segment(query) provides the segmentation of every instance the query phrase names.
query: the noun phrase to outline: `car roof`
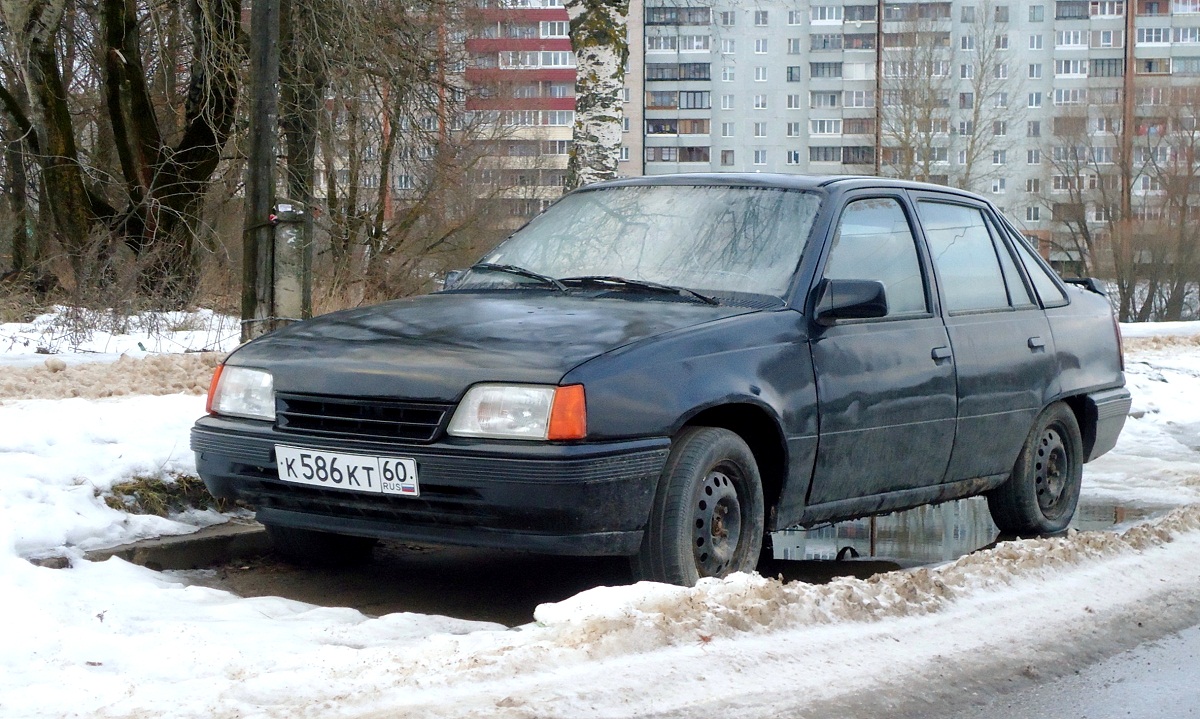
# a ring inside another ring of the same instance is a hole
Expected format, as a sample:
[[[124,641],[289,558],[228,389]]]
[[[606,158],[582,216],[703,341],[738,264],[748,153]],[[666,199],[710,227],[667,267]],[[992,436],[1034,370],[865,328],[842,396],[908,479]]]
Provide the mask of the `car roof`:
[[[864,188],[897,188],[948,193],[980,200],[984,199],[973,193],[942,185],[891,178],[855,175],[822,175],[763,173],[682,173],[674,174],[627,178],[593,184],[581,189],[586,190],[628,186],[699,185],[745,186],[799,190],[835,190],[842,191]]]

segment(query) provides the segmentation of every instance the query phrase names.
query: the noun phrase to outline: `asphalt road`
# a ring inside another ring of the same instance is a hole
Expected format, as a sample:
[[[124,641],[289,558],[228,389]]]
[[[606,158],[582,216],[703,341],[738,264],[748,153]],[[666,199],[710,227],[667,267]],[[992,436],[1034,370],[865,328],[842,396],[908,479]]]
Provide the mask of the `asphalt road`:
[[[1185,719],[1200,716],[1200,626],[1194,626],[1143,644],[1059,679],[1010,693],[980,697],[977,702],[945,713],[925,714],[928,719],[1150,719]]]

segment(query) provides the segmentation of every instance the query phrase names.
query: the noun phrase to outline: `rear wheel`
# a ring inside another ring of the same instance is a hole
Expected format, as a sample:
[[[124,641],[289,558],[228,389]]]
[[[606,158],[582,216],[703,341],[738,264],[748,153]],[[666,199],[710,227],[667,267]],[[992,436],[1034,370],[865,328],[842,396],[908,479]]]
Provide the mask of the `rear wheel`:
[[[640,551],[631,559],[635,575],[640,579],[692,586],[702,577],[722,577],[734,572],[752,572],[759,557],[764,533],[764,504],[760,475],[752,452],[743,440],[733,432],[719,428],[687,428],[677,436],[660,480]]]
[[[1016,534],[1051,534],[1065,530],[1073,517],[1079,498],[1082,473],[1083,453],[1081,434],[1076,417],[1069,407],[1060,402],[1049,406],[1038,418],[1019,455],[1010,478],[1002,485],[988,494],[988,504],[993,520],[1002,532]]]
[[[299,565],[327,567],[358,566],[369,561],[378,539],[344,535],[271,524],[263,524],[272,542],[275,552],[288,561]]]

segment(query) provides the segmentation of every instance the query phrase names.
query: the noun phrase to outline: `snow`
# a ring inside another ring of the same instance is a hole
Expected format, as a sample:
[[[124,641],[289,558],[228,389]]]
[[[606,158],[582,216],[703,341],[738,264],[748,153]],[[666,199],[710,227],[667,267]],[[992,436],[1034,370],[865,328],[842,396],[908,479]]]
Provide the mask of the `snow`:
[[[1067,655],[1099,651],[1116,635],[1195,622],[1200,585],[1200,395],[1200,354],[1190,342],[1164,342],[1128,353],[1127,378],[1136,399],[1117,449],[1086,467],[1083,494],[1176,509],[1119,532],[1074,532],[1064,537],[1008,542],[941,565],[815,585],[742,574],[685,588],[648,583],[592,589],[537,609],[529,624],[518,628],[410,613],[370,617],[351,609],[321,608],[280,598],[244,598],[185,582],[117,559],[87,562],[82,551],[147,536],[184,533],[224,517],[204,512],[168,519],[133,516],[106,507],[101,493],[124,478],[195,471],[186,431],[204,407],[200,394],[0,401],[0,608],[6,621],[0,652],[0,717],[145,716],[200,717],[553,717],[700,716],[714,711],[747,717],[816,715],[821,706],[852,706],[868,697],[933,702],[939,692],[965,691],[1005,662],[1049,672]],[[1200,332],[1200,327],[1127,329],[1126,336],[1178,338]],[[52,570],[25,560],[54,553],[72,557],[72,568]],[[128,341],[105,338],[104,351]]]

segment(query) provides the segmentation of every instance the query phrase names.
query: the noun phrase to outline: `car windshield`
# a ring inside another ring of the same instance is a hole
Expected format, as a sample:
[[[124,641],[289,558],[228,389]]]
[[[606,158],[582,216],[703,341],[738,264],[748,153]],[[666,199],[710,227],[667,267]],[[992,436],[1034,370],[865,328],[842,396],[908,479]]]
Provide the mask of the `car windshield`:
[[[626,186],[579,192],[567,196],[502,243],[481,262],[496,268],[509,268],[502,282],[526,284],[538,274],[548,287],[550,278],[561,280],[590,277],[620,278],[714,293],[750,293],[783,296],[798,262],[820,203],[818,195],[806,192],[759,187],[662,185],[658,186]],[[494,273],[483,272],[467,278],[466,286],[498,282]],[[512,268],[528,271],[527,276],[512,273]]]

